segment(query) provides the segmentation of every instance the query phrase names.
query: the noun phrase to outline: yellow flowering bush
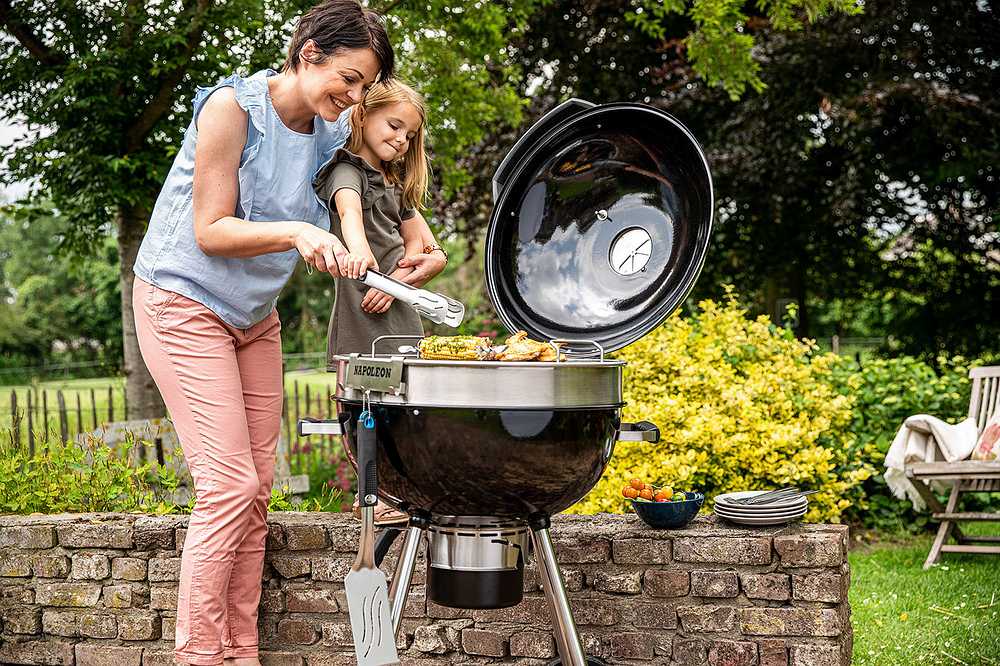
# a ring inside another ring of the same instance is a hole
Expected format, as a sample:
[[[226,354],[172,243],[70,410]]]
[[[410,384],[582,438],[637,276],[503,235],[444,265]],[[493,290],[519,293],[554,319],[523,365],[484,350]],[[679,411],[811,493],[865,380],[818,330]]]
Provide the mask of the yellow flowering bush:
[[[814,342],[796,340],[792,333],[771,323],[766,316],[750,319],[729,289],[723,302],[701,301],[693,317],[672,316],[660,327],[616,355],[626,361],[624,421],[648,420],[660,426],[661,441],[656,444],[621,442],[599,484],[569,511],[577,513],[623,512],[627,506],[620,490],[633,477],[679,490],[701,490],[710,498],[727,491],[790,486],[820,491],[812,496],[806,520],[839,522],[842,513],[861,497],[861,485],[874,471],[866,461],[850,459],[853,398],[836,390],[831,375],[837,356],[818,353]]]

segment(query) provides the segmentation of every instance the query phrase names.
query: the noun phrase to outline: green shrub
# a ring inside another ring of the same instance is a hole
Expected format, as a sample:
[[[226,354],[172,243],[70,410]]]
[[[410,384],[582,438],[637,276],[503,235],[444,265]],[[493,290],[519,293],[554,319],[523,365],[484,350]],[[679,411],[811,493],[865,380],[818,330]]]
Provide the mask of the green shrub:
[[[861,483],[874,472],[868,462],[851,459],[850,423],[853,399],[836,391],[831,377],[838,358],[831,354],[818,354],[814,343],[796,340],[790,331],[773,325],[765,316],[751,320],[730,292],[724,302],[701,301],[698,312],[689,318],[673,315],[661,327],[617,354],[626,362],[624,420],[649,420],[659,425],[663,440],[657,444],[619,442],[607,470],[595,489],[571,510],[582,513],[621,512],[626,506],[620,491],[630,477],[683,490],[703,490],[709,498],[721,492],[792,485],[815,490],[807,520],[839,521],[843,512],[861,498]]]
[[[855,404],[849,426],[852,435],[849,439],[851,457],[873,467],[878,472],[864,481],[865,501],[856,504],[849,511],[852,521],[881,529],[915,531],[926,527],[929,519],[928,514],[914,512],[910,502],[893,497],[882,476],[885,456],[898,429],[906,418],[914,414],[925,413],[953,423],[966,418],[970,393],[969,362],[962,357],[938,358],[939,371],[915,357],[866,360],[860,370],[855,363],[843,360],[834,366],[832,377],[838,392],[852,397]]]

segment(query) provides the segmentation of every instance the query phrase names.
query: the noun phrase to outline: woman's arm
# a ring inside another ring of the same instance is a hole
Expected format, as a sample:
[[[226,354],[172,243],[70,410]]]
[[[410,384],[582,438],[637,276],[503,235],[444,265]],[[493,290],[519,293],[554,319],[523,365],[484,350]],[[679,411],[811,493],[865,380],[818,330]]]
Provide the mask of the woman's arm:
[[[346,256],[346,251],[336,236],[303,221],[277,221],[264,224],[249,222],[234,216],[239,194],[238,175],[239,163],[246,139],[248,115],[236,102],[234,89],[227,87],[214,92],[204,104],[196,122],[198,137],[196,146],[193,185],[194,231],[199,248],[208,256],[250,257],[297,248],[306,262],[334,275],[339,275],[337,258]]]

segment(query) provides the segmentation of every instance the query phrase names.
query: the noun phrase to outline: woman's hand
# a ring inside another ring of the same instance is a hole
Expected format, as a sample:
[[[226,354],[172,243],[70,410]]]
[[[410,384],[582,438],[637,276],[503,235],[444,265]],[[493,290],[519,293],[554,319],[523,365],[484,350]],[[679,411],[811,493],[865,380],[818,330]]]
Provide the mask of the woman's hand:
[[[317,227],[303,222],[295,236],[295,247],[308,265],[313,266],[321,271],[330,273],[333,277],[341,277],[346,275],[341,269],[344,265],[349,252],[336,236]]]
[[[422,287],[445,268],[447,261],[441,252],[437,252],[415,254],[404,258],[398,262],[400,268],[414,268],[410,274],[402,278],[402,281],[413,286]]]
[[[356,253],[348,253],[345,256],[341,265],[342,272],[344,276],[354,279],[359,279],[369,268],[378,270],[378,266],[373,256]]]

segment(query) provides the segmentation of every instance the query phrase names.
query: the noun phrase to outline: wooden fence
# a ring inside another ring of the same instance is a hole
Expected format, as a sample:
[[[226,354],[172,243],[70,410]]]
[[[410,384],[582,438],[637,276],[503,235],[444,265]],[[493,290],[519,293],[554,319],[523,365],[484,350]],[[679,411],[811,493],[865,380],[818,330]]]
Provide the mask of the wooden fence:
[[[0,431],[9,427],[14,440],[28,444],[29,450],[33,455],[38,441],[57,437],[62,441],[69,441],[81,433],[95,431],[104,424],[129,419],[128,405],[123,387],[108,385],[107,389],[59,390],[31,387],[19,391],[11,390],[8,396],[10,419],[0,423]],[[340,448],[334,436],[311,437],[300,442],[296,430],[296,421],[301,417],[334,418],[335,411],[332,400],[333,384],[319,386],[293,380],[285,384],[284,390],[282,435],[288,444],[289,461],[293,474],[304,473],[308,467],[308,457],[327,451],[332,453]]]

